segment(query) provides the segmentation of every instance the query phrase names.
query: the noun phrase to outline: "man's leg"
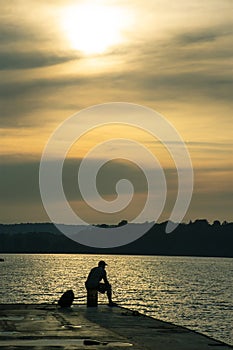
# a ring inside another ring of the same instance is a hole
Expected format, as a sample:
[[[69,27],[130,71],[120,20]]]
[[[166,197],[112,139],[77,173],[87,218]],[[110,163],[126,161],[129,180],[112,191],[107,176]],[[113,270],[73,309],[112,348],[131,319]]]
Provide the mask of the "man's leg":
[[[112,301],[112,291],[110,283],[109,285],[106,285],[106,291],[109,303],[110,304],[114,303]]]
[[[109,285],[106,285],[106,289],[107,295],[109,302],[109,304],[108,305],[112,307],[117,306],[117,303],[113,302],[112,299],[112,291],[110,283]]]
[[[108,298],[109,304],[109,306],[112,306],[116,304],[114,302],[113,304],[112,297],[112,289],[110,284],[103,283],[99,283],[98,292],[99,290],[99,292],[104,294],[106,292]]]

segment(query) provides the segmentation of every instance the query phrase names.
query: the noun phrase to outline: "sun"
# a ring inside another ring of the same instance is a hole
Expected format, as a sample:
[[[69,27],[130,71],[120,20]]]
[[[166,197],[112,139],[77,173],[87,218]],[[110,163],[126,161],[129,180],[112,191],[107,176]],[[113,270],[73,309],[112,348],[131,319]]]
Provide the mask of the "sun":
[[[78,50],[88,55],[93,54],[100,54],[104,52],[109,48],[122,42],[123,41],[122,32],[126,22],[124,13],[122,9],[116,7],[101,5],[89,4],[85,3],[85,4],[75,6],[67,8],[63,15],[62,25],[66,35],[73,49]]]

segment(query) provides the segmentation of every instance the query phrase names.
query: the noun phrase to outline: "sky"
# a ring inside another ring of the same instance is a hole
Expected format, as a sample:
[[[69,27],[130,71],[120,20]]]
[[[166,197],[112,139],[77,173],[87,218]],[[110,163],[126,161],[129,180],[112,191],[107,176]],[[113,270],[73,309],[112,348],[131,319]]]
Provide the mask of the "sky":
[[[54,130],[69,117],[85,108],[98,104],[113,102],[127,102],[151,108],[166,118],[179,133],[186,144],[192,161],[194,174],[194,188],[191,202],[183,221],[187,221],[202,218],[209,220],[232,221],[233,193],[233,134],[232,130],[233,26],[233,0],[181,0],[175,1],[161,0],[55,1],[13,0],[9,2],[0,0],[1,11],[0,16],[0,135],[0,223],[41,222],[50,220],[42,203],[39,187],[39,164],[45,146]],[[131,162],[120,159],[106,163],[97,177],[97,185],[102,196],[109,201],[116,198],[115,184],[121,177],[130,179],[134,186],[135,195],[130,205],[125,209],[113,214],[97,212],[84,203],[77,188],[77,170],[89,149],[111,137],[116,138],[123,135],[140,142],[159,158],[165,174],[168,188],[167,199],[159,221],[168,220],[177,195],[177,176],[173,161],[160,142],[142,130],[117,125],[97,128],[86,133],[70,150],[64,163],[64,191],[71,207],[87,223],[115,223],[125,219],[132,221],[142,209],[146,199],[147,185],[142,170]],[[104,151],[92,158],[93,164],[104,155]],[[145,220],[153,220],[153,207]],[[123,140],[120,147],[125,147]],[[127,151],[131,152],[129,145]]]

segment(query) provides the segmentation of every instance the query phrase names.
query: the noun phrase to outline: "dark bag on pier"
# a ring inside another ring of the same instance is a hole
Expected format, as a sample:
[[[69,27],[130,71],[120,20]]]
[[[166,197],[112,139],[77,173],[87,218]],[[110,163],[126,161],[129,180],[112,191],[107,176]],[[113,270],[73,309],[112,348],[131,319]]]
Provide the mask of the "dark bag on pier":
[[[72,305],[74,298],[74,294],[72,290],[67,290],[60,298],[58,302],[58,305],[61,307],[70,307]]]

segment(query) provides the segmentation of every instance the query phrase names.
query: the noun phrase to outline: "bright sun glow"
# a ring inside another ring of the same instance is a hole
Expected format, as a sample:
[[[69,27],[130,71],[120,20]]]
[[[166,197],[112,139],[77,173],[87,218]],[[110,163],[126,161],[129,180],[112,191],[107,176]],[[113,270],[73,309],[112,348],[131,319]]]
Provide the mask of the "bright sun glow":
[[[63,26],[66,34],[73,48],[83,52],[85,54],[91,54],[102,53],[112,46],[118,44],[123,41],[122,34],[122,30],[125,26],[126,22],[125,15],[120,8],[101,5],[89,4],[84,4],[73,7],[69,7],[65,12],[63,19]]]

